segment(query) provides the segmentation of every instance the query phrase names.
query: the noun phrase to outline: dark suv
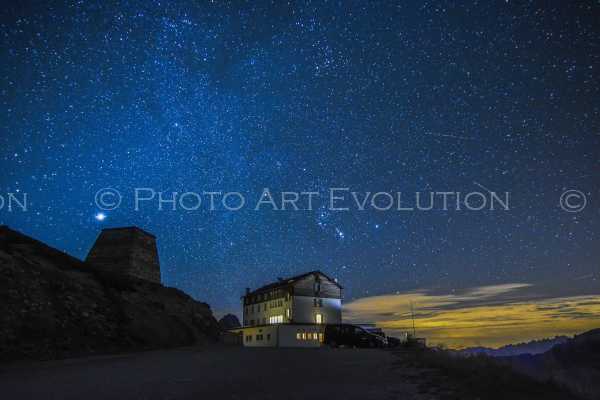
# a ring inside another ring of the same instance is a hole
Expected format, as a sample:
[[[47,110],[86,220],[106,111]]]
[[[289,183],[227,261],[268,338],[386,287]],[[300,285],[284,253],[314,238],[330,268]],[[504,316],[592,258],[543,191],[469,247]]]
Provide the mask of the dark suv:
[[[373,348],[378,347],[387,347],[387,342],[385,337],[373,334],[358,326],[349,324],[340,324],[336,325],[327,325],[325,329],[324,342],[332,347],[346,346],[351,347],[369,347]]]

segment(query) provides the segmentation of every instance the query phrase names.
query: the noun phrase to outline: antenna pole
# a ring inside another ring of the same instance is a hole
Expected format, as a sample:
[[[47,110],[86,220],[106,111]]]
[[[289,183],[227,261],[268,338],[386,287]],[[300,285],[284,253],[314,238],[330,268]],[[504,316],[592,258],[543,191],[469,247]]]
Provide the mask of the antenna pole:
[[[410,304],[412,320],[413,328],[413,337],[416,337],[415,321],[414,314],[414,310],[413,303],[411,300]]]

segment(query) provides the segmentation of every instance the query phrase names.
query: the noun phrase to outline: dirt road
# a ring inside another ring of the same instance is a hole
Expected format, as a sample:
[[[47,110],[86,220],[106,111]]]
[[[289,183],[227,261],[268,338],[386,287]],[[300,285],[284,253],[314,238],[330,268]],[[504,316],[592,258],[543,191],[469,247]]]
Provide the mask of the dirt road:
[[[437,397],[420,392],[394,365],[395,358],[390,352],[382,350],[334,349],[288,349],[217,347],[204,349],[182,349],[90,358],[15,365],[0,367],[0,397],[7,400],[24,399],[90,400],[95,399],[261,399],[329,399],[359,400],[412,399],[433,399]]]

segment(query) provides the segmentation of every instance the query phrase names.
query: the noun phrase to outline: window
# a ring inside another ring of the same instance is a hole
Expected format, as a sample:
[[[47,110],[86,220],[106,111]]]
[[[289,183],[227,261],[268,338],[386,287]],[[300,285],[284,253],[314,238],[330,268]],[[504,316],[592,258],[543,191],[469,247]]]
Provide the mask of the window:
[[[247,336],[246,337],[246,342],[250,342],[252,341],[252,337],[253,336],[249,335]]]
[[[257,334],[256,336],[256,340],[258,341],[262,341],[263,339],[263,334]]]
[[[323,301],[320,297],[318,300],[318,306],[321,307],[323,306]]]
[[[296,340],[307,340],[311,341],[313,340],[318,341],[316,340],[323,342],[324,338],[323,333],[311,332],[306,332],[299,330],[297,330],[296,335]]]
[[[267,334],[266,336],[266,340],[269,341],[270,341],[271,337],[271,334]]]
[[[291,319],[291,313],[290,308],[287,308],[286,311],[286,317],[288,320]]]
[[[272,324],[278,324],[283,323],[283,315],[275,315],[277,316],[273,316],[269,317],[269,323]]]
[[[266,323],[266,318],[263,318],[262,320],[262,324],[265,325]]]
[[[323,333],[319,333],[318,336],[320,342],[323,343],[324,341],[324,335]]]
[[[314,291],[315,293],[319,293],[321,288],[320,281],[315,281],[314,284]]]
[[[317,307],[317,300],[315,297],[313,300],[313,306],[316,307]]]
[[[318,324],[322,324],[323,322],[323,315],[321,314],[316,314],[315,317],[315,322]]]

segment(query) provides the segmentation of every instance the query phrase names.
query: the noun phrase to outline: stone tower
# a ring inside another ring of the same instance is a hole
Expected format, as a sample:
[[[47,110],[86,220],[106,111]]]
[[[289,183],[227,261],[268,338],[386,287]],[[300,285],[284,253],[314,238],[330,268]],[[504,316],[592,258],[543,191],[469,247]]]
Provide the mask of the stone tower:
[[[158,283],[161,282],[160,266],[159,262],[155,236],[137,227],[125,227],[121,228],[115,228],[103,229],[96,240],[85,261],[94,268],[104,271],[115,273],[121,275],[134,277]]]

